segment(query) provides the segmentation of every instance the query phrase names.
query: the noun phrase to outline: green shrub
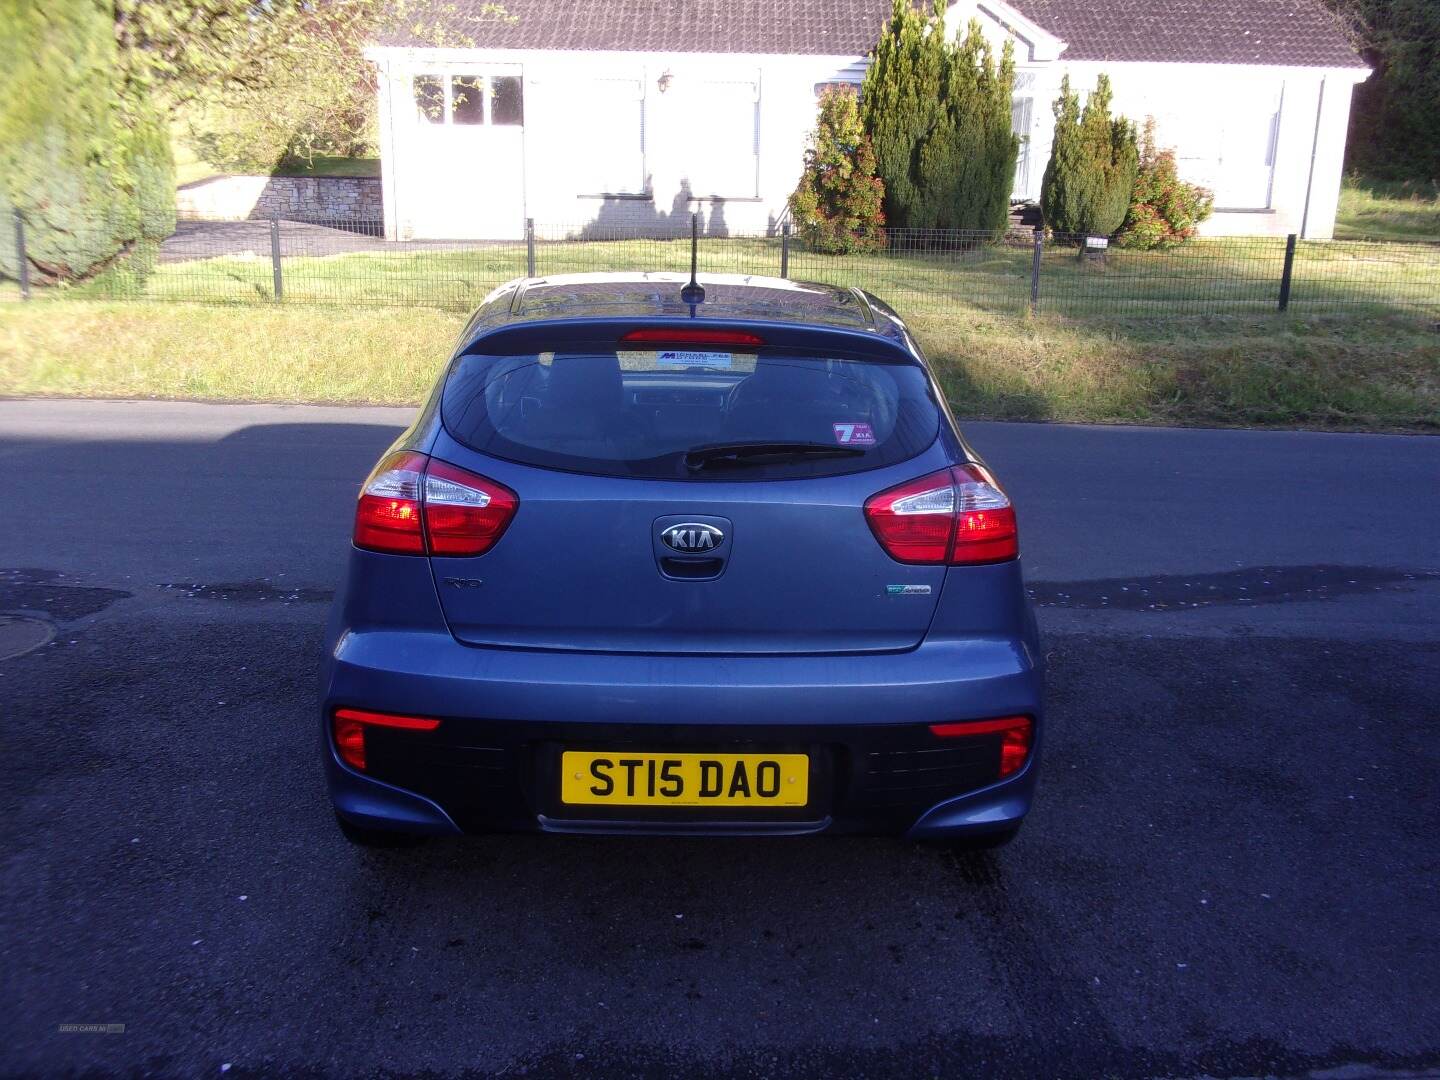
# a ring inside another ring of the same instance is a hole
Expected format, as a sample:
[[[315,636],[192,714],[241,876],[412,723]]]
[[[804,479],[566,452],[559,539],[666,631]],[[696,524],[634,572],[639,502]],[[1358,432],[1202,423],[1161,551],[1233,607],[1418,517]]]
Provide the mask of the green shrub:
[[[1153,117],[1146,120],[1141,141],[1139,166],[1128,215],[1115,240],[1119,246],[1146,250],[1173,247],[1195,236],[1201,223],[1210,216],[1213,206],[1213,195],[1209,190],[1179,179],[1174,150],[1156,150]]]
[[[1008,43],[997,64],[976,22],[971,21],[963,41],[947,42],[943,31],[944,3],[938,0],[930,15],[923,15],[906,0],[895,0],[891,18],[875,47],[862,87],[861,118],[875,148],[878,173],[885,186],[885,213],[893,227],[993,230],[1004,229],[1019,143],[1009,128],[1014,75],[1013,56]]]
[[[0,24],[5,27],[0,59],[0,214],[0,274],[19,276],[11,215],[17,208],[26,219],[27,256],[37,281],[68,281],[89,276],[141,240],[158,240],[174,229],[173,176],[168,137],[162,118],[126,79],[114,31],[113,8],[96,0],[52,0],[44,6],[25,0],[0,0]]]
[[[815,250],[830,254],[874,251],[884,246],[883,182],[875,175],[875,154],[861,123],[856,95],[851,88],[829,88],[821,94],[817,124],[806,152],[804,173],[788,204],[802,240]]]
[[[1113,235],[1126,220],[1140,161],[1134,125],[1124,118],[1110,116],[1111,89],[1107,75],[1101,74],[1082,111],[1078,94],[1071,90],[1068,75],[1062,82],[1060,96],[1054,104],[1055,124],[1052,154],[1042,181],[1041,210],[1047,227],[1058,235]]]

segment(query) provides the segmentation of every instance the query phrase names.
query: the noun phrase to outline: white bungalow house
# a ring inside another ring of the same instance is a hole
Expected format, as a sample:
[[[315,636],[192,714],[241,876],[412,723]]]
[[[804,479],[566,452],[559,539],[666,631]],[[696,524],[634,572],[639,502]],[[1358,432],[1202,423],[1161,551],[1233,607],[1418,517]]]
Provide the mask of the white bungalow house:
[[[711,233],[773,230],[796,183],[819,92],[829,83],[858,83],[890,7],[887,0],[505,0],[503,16],[481,0],[446,1],[435,15],[472,48],[430,48],[400,35],[366,50],[378,70],[385,235],[395,238],[519,238],[527,217],[549,232],[627,226],[688,228],[689,213],[698,209]],[[1332,235],[1352,90],[1369,72],[1318,0],[959,0],[946,13],[951,34],[976,17],[994,41],[1013,40],[1018,67],[1012,116],[1023,144],[1012,198],[1036,200],[1051,145],[1052,104],[1064,75],[1081,91],[1107,72],[1115,91],[1114,108],[1138,122],[1153,115],[1161,144],[1176,148],[1182,175],[1214,190],[1217,210],[1204,229],[1213,235]]]

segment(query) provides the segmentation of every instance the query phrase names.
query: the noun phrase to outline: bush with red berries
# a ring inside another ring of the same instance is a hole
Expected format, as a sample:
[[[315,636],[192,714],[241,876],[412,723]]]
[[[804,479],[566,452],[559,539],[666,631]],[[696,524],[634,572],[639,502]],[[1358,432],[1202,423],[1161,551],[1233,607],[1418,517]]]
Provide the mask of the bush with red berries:
[[[800,239],[812,250],[830,254],[880,251],[885,245],[884,184],[876,174],[876,157],[869,138],[864,131],[854,90],[847,87],[828,87],[820,97],[818,122],[806,152],[804,173],[788,204]]]
[[[1156,150],[1154,121],[1151,117],[1145,124],[1140,147],[1140,163],[1127,216],[1115,239],[1117,246],[1143,250],[1171,248],[1189,240],[1197,234],[1200,223],[1210,216],[1213,206],[1213,195],[1209,190],[1179,179],[1174,149]]]

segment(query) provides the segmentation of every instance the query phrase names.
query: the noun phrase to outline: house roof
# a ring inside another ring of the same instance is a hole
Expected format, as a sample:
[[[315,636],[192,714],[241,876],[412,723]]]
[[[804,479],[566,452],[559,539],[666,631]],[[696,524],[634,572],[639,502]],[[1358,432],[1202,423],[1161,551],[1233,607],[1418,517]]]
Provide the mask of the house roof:
[[[504,15],[496,13],[493,0],[434,0],[430,14],[414,20],[487,48],[546,50],[792,54],[856,56],[869,53],[890,11],[890,0],[500,0]],[[1011,7],[1068,44],[1061,58],[1072,60],[1263,64],[1364,68],[1334,18],[1317,0],[1007,0]],[[381,45],[424,46],[428,36],[404,31],[381,38]]]
[[[1048,31],[1069,43],[1061,58],[1068,60],[1128,61],[1163,61],[1189,63],[1263,64],[1360,68],[1366,66],[1347,41],[1336,19],[1315,0],[1014,0],[1013,6]]]

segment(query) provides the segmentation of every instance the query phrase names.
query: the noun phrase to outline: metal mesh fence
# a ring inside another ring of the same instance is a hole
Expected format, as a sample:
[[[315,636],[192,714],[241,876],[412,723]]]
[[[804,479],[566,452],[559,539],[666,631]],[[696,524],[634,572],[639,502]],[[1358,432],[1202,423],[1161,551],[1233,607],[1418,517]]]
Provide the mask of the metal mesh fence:
[[[702,272],[786,277],[865,288],[907,314],[940,315],[1045,313],[1079,320],[1183,315],[1252,314],[1287,309],[1304,314],[1393,313],[1440,318],[1440,242],[1290,241],[1284,237],[1200,238],[1164,251],[1085,250],[1077,238],[1008,233],[890,229],[881,251],[838,254],[819,250],[797,235],[701,234],[697,259]],[[360,219],[306,220],[180,221],[174,234],[155,249],[138,250],[93,281],[63,289],[36,287],[31,292],[100,298],[245,303],[415,305],[469,311],[494,287],[515,277],[596,271],[689,271],[689,230],[534,223],[507,240],[386,240],[380,222]],[[19,297],[18,283],[5,281],[0,300]]]

